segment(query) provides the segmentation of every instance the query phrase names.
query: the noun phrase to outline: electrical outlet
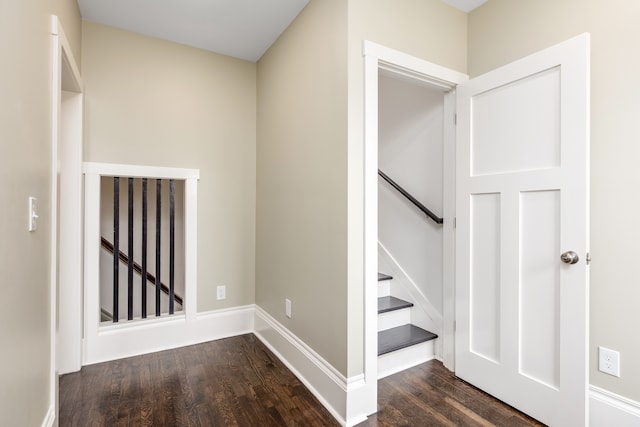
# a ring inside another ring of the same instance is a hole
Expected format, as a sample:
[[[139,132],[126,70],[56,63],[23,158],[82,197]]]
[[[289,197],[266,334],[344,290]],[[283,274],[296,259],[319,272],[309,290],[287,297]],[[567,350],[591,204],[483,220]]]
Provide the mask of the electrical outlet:
[[[291,310],[291,300],[287,299],[285,299],[285,313],[286,317],[290,318],[292,317]]]
[[[620,378],[620,352],[603,347],[599,347],[599,369],[601,372],[609,374]]]
[[[226,286],[217,286],[217,300],[222,300],[226,298]]]

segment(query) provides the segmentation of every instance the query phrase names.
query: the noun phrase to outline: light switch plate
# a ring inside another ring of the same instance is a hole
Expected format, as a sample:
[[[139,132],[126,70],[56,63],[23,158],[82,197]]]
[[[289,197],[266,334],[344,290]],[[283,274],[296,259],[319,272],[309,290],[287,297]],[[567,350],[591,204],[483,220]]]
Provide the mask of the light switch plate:
[[[37,210],[37,198],[33,197],[29,197],[28,202],[28,227],[28,231],[32,232],[37,229],[37,217],[38,219]]]

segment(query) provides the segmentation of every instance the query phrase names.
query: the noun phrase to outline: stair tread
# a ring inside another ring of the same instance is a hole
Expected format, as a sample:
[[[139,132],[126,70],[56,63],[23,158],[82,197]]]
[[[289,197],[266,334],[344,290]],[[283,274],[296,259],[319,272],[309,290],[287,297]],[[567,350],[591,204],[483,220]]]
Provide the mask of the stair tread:
[[[393,279],[393,277],[382,273],[378,273],[378,281],[382,281],[389,280]]]
[[[387,296],[383,297],[378,297],[378,314],[383,313],[410,307],[411,307],[415,304],[392,296]]]
[[[378,332],[378,356],[388,353],[437,338],[437,335],[411,324],[408,324]]]

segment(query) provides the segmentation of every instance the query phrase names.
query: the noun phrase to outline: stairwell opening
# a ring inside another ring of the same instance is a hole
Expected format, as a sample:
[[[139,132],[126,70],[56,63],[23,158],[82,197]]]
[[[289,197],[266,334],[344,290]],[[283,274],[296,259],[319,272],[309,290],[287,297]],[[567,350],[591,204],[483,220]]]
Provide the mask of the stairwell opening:
[[[424,213],[424,207],[436,217],[442,218],[444,210],[444,142],[445,98],[448,91],[415,81],[386,70],[380,70],[378,77],[378,166],[387,178],[378,180],[378,272],[389,276],[378,282],[378,379],[443,355],[441,345],[437,338],[442,331],[443,269],[443,225]]]
[[[121,358],[184,345],[193,339],[188,332],[199,320],[197,313],[197,193],[199,170],[193,169],[85,162],[83,166],[85,179],[84,184],[85,223],[84,244],[84,334],[83,365]],[[143,252],[141,226],[144,221],[142,192],[145,179],[147,183],[147,250]],[[169,255],[169,261],[156,262],[156,223],[160,229],[159,239],[160,254]],[[172,275],[171,270],[171,221],[174,229],[173,244],[174,271]],[[156,221],[156,208],[158,193],[161,201],[159,212],[165,213]],[[142,298],[147,295],[147,318],[142,313]],[[144,274],[142,253],[147,253],[146,268],[148,274]],[[109,285],[113,293],[105,295],[109,291],[101,288],[101,281]],[[173,222],[165,211],[170,210],[173,204]],[[158,292],[160,296],[160,308],[156,309]],[[112,310],[117,304],[118,310],[117,317]],[[162,285],[169,290],[169,296],[162,290]],[[118,277],[117,287],[113,281],[114,275]],[[112,275],[105,279],[109,269]],[[173,300],[173,314],[170,305]]]
[[[101,237],[100,266],[100,310],[102,322],[116,322],[177,314],[183,311],[185,290],[184,233],[184,180],[137,177],[124,177],[102,176],[100,180],[100,233]]]

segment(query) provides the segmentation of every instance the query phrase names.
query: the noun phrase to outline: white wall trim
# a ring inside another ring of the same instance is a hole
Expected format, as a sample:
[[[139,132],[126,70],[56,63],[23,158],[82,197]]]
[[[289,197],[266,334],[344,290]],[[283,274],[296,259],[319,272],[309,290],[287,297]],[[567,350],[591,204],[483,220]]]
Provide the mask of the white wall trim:
[[[245,313],[243,317],[241,308],[233,309],[230,313],[224,310],[213,312],[207,317],[197,312],[197,182],[200,170],[192,169],[97,163],[84,163],[85,183],[85,227],[84,264],[85,268],[84,291],[84,324],[83,365],[177,347],[253,331],[252,313]],[[185,304],[183,313],[169,318],[157,320],[150,319],[128,325],[103,326],[99,318],[100,309],[99,292],[100,268],[100,182],[101,176],[143,177],[185,180],[184,213]],[[222,322],[206,322],[210,318],[216,319],[221,316],[229,318]]]
[[[54,426],[55,418],[55,410],[54,406],[50,406],[41,424],[41,427],[52,427]]]
[[[256,305],[254,325],[255,329],[254,333],[301,381],[319,400],[342,426],[352,426],[367,419],[364,412],[347,418],[347,392],[350,398],[361,392],[366,385],[362,374],[347,378],[310,347],[260,307]]]
[[[51,14],[50,24],[51,44],[51,116],[50,213],[49,304],[50,308],[49,407],[42,426],[54,426],[58,404],[58,371],[61,364],[79,369],[81,358],[81,329],[82,243],[82,210],[81,173],[82,151],[82,81],[69,43],[58,17]],[[58,247],[66,253],[58,268]],[[67,303],[58,308],[58,295],[65,298]],[[58,354],[61,347],[66,351],[62,358]],[[58,164],[63,164],[61,171]],[[59,346],[59,341],[65,346]]]
[[[140,165],[120,164],[89,162],[83,163],[83,172],[86,174],[95,174],[103,176],[116,176],[139,177],[144,177],[164,179],[199,179],[199,169],[178,168],[170,167],[161,167]]]
[[[347,379],[317,353],[260,307],[256,305],[254,324],[255,329],[254,333],[300,380],[319,400],[342,426],[346,425],[345,416],[345,406],[347,387]]]
[[[100,327],[97,333],[100,338],[90,349],[85,344],[85,365],[97,363],[182,347],[224,338],[246,334],[254,332],[253,316],[255,305],[250,305],[198,313],[190,320],[186,315],[176,315],[171,317],[122,323],[121,325],[109,325]]]
[[[601,388],[591,385],[589,388],[589,418],[591,427],[606,427],[610,426],[623,427],[631,427],[640,425],[640,402],[634,401]]]

